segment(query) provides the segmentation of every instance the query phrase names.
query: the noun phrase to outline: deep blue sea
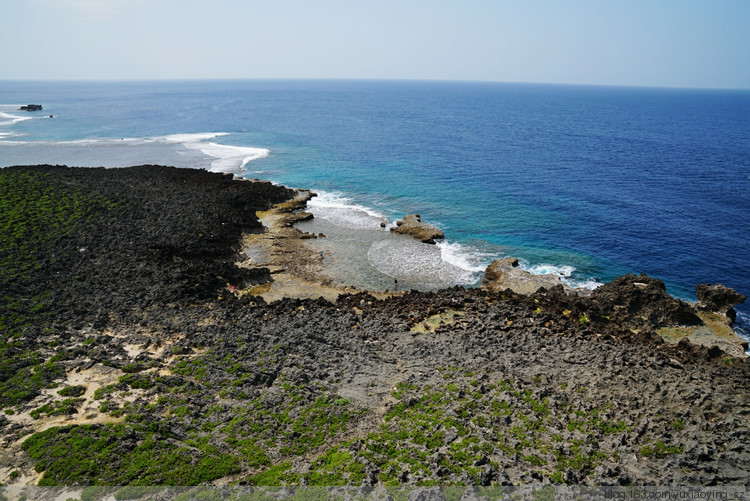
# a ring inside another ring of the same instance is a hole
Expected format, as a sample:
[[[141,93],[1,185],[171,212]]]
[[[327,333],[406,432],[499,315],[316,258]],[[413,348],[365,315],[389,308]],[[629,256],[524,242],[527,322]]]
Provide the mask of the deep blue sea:
[[[503,256],[518,256],[525,268],[538,273],[558,273],[573,285],[592,287],[625,273],[645,273],[663,280],[673,296],[695,301],[695,284],[720,282],[750,296],[750,91],[724,91],[489,83],[365,81],[165,81],[149,82],[0,82],[0,166],[43,163],[110,167],[154,163],[223,171],[311,189],[320,195],[311,203],[318,229],[329,235],[313,244],[328,254],[332,274],[340,282],[376,288],[396,278],[406,286],[427,289],[456,284],[475,285],[488,262]],[[444,230],[447,239],[437,247],[397,238],[379,227],[380,220],[390,221],[413,212]],[[747,333],[750,305],[738,307],[740,327]],[[16,111],[21,104],[42,103],[42,112]]]

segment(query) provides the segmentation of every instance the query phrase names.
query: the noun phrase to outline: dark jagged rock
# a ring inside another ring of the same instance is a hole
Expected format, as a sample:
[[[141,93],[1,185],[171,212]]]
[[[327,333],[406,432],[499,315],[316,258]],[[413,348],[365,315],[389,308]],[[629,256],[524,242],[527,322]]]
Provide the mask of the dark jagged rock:
[[[700,284],[696,286],[696,290],[698,301],[698,308],[704,310],[725,315],[733,322],[736,317],[736,312],[733,307],[742,304],[747,298],[733,289],[726,287],[721,284]]]
[[[50,243],[40,259],[39,268],[29,280],[6,284],[17,289],[19,295],[34,295],[51,290],[58,321],[65,322],[70,317],[81,318],[81,314],[93,311],[108,311],[109,315],[128,314],[137,309],[193,298],[215,297],[227,284],[239,286],[268,281],[268,269],[245,269],[235,266],[242,233],[263,230],[254,212],[291,198],[293,190],[267,182],[251,182],[235,180],[230,176],[200,170],[146,165],[121,169],[71,168],[56,166],[8,167],[9,172],[17,169],[55,180],[62,190],[109,201],[111,208],[97,216],[97,224],[76,227],[59,239]]]
[[[627,274],[597,288],[590,297],[598,307],[600,314],[635,329],[656,329],[660,327],[679,326],[683,325],[690,326],[699,325],[703,323],[690,305],[669,295],[663,282],[643,274],[639,276]]]
[[[25,170],[49,174],[45,181],[63,180],[72,189],[105,196],[118,204],[48,245],[56,259],[41,258],[39,269],[4,284],[4,317],[23,315],[41,320],[19,330],[3,355],[25,350],[29,356],[2,360],[3,379],[23,371],[29,363],[39,363],[30,376],[47,384],[21,402],[5,405],[0,424],[0,482],[16,469],[29,479],[44,471],[44,483],[75,484],[287,483],[418,484],[636,484],[745,484],[750,476],[750,426],[745,418],[750,412],[749,361],[685,341],[670,346],[647,326],[684,320],[682,305],[669,300],[662,283],[646,277],[622,277],[591,298],[567,294],[561,285],[539,289],[531,295],[456,287],[434,292],[411,292],[379,300],[366,293],[343,294],[335,302],[289,298],[269,303],[258,297],[232,295],[226,282],[263,279],[264,270],[240,270],[235,264],[239,235],[246,229],[260,231],[254,212],[293,195],[290,190],[261,183],[245,183],[204,172],[152,167],[116,170],[39,167]],[[75,423],[56,416],[22,419],[18,415],[62,400],[58,392],[65,386],[84,385],[93,377],[101,378],[82,397],[62,409]],[[41,311],[29,308],[44,291]],[[643,316],[644,328],[633,332],[633,322]],[[72,404],[81,406],[77,415],[69,416]]]

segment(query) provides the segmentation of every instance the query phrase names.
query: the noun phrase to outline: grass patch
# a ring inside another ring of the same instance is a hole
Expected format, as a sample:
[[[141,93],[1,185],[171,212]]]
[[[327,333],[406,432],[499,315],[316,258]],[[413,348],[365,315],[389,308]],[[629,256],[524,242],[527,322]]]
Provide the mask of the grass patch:
[[[43,473],[39,486],[73,485],[194,485],[210,481],[239,471],[240,458],[236,453],[224,454],[214,445],[207,441],[192,447],[175,444],[164,430],[154,430],[150,427],[142,425],[113,424],[109,425],[90,425],[55,427],[33,435],[24,442],[22,447],[35,462],[35,470]]]
[[[645,457],[654,457],[660,459],[670,455],[682,454],[684,450],[683,446],[669,445],[658,439],[653,445],[649,445],[643,446],[640,450],[640,454]]]

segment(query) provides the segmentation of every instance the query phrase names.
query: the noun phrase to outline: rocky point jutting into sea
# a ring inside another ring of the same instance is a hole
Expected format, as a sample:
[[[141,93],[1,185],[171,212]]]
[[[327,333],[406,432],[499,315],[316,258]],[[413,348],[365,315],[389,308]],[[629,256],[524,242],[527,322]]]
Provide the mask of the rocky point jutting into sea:
[[[492,264],[482,288],[376,294],[336,286],[317,275],[318,260],[294,225],[310,194],[259,181],[247,181],[205,171],[155,166],[108,169],[35,166],[0,168],[1,244],[0,482],[7,485],[449,485],[583,484],[588,485],[746,485],[750,479],[750,365],[731,329],[732,307],[745,297],[719,285],[701,285],[696,306],[671,298],[658,278],[623,276],[585,295],[553,282],[529,287],[535,278],[521,274],[512,259]]]

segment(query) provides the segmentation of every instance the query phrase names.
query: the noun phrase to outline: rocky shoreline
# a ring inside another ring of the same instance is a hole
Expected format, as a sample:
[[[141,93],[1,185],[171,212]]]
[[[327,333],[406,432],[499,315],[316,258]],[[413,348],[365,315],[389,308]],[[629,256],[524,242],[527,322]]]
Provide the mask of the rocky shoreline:
[[[704,318],[729,326],[731,303],[741,299],[724,289],[705,289],[700,311],[666,295],[661,281],[648,277],[623,276],[588,296],[567,293],[562,286],[543,287],[524,295],[499,286],[377,296],[316,282],[316,258],[293,227],[306,195],[270,183],[243,181],[202,171],[153,166],[118,169],[84,169],[38,166],[0,169],[3,191],[0,315],[3,325],[0,382],[0,482],[6,485],[507,485],[746,485],[750,479],[750,383],[750,365],[745,355],[716,344],[699,346],[694,331],[673,343],[664,340],[707,325]]]

